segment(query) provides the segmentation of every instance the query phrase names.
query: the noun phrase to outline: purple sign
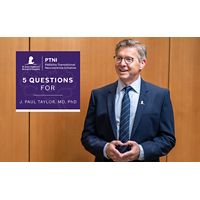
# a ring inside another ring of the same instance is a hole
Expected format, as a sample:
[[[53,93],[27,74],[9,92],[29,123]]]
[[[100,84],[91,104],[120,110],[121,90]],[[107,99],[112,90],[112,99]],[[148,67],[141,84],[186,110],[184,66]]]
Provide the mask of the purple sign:
[[[75,112],[80,111],[80,51],[18,51],[16,53],[16,111],[67,111]]]

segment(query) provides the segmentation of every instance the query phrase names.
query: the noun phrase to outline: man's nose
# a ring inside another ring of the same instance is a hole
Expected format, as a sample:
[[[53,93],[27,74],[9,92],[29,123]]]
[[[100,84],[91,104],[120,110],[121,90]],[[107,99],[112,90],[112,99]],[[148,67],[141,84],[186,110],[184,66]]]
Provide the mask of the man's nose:
[[[124,66],[125,65],[126,65],[125,59],[124,58],[122,59],[120,64]]]

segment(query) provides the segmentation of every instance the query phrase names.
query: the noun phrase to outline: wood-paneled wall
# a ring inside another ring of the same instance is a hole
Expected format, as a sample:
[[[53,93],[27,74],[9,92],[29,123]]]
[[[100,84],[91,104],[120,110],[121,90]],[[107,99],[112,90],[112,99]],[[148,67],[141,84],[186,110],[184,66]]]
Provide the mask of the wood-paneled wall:
[[[113,57],[115,44],[123,38],[89,38],[29,38],[0,38],[0,82],[1,80],[0,89],[1,93],[0,104],[1,108],[0,117],[0,161],[93,161],[94,157],[83,149],[80,139],[91,90],[95,88],[100,87],[117,79],[115,72]],[[198,152],[198,143],[200,139],[198,122],[200,109],[198,101],[199,85],[198,78],[199,66],[200,62],[198,57],[200,38],[135,38],[146,44],[148,52],[148,59],[147,64],[142,73],[142,77],[146,80],[162,87],[170,88],[172,100],[174,107],[176,127],[177,145],[171,153],[166,157],[162,158],[162,161],[200,161],[200,155]],[[15,52],[18,50],[28,50],[35,51],[40,50],[57,51],[81,51],[81,113],[15,113]]]
[[[31,161],[91,161],[95,158],[84,150],[80,142],[81,133],[90,95],[91,90],[116,80],[113,58],[115,44],[123,38],[31,38],[31,50],[67,50],[71,51],[80,50],[81,54],[81,113],[31,113]],[[144,76],[161,85],[167,87],[168,76],[166,76],[168,69],[168,55],[169,43],[168,38],[160,38],[140,39],[149,45],[150,50],[149,54],[153,59],[148,63],[149,71],[148,68]],[[159,54],[162,59],[160,59],[156,65],[156,55]],[[157,70],[160,75],[158,79],[156,78]]]
[[[0,161],[29,161],[29,136],[28,131],[29,127],[28,117],[28,113],[15,113],[16,107],[16,75],[16,50],[26,51],[28,50],[29,42],[28,38],[0,38],[0,99]]]
[[[200,161],[200,76],[200,38],[171,38],[170,63],[170,75],[169,79],[172,101],[173,101],[175,117],[176,132],[177,142],[176,147],[171,153],[168,157],[168,161]]]

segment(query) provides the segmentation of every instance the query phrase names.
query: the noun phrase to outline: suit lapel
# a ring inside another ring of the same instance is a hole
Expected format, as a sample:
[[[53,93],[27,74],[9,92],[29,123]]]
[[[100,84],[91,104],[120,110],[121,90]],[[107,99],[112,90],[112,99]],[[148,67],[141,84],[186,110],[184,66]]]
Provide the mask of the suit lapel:
[[[110,123],[112,127],[113,132],[115,136],[116,139],[117,137],[117,129],[115,117],[115,99],[117,84],[117,82],[116,82],[113,87],[108,93],[107,100],[107,106],[110,122]]]
[[[131,134],[131,138],[133,136],[136,130],[137,126],[138,126],[142,116],[142,114],[147,104],[148,98],[148,89],[147,89],[145,81],[141,80],[141,90],[138,102],[138,104],[135,117],[133,126]]]

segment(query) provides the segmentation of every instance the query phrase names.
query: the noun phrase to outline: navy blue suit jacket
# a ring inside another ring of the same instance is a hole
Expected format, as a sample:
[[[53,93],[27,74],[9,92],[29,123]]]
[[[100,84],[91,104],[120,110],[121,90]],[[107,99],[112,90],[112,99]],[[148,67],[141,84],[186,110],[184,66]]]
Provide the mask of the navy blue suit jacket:
[[[159,157],[166,155],[174,146],[176,141],[174,133],[174,122],[173,111],[171,103],[169,91],[166,89],[161,88],[149,83],[142,80],[141,83],[141,88],[140,95],[136,112],[134,123],[132,129],[131,136],[131,140],[135,141],[143,147],[144,151],[144,161],[159,161]],[[91,153],[96,157],[95,161],[111,161],[104,157],[103,153],[103,149],[106,143],[111,141],[116,140],[116,132],[117,130],[115,118],[115,95],[117,86],[117,82],[106,86],[99,89],[93,90],[91,94],[88,110],[86,117],[83,131],[81,140],[84,147]]]

